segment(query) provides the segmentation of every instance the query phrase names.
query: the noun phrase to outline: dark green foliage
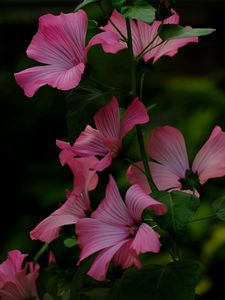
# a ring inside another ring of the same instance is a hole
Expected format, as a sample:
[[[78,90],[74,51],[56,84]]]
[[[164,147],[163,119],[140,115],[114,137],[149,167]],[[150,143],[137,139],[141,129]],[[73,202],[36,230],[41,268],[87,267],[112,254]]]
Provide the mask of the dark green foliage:
[[[138,299],[145,300],[195,300],[195,287],[199,278],[199,267],[197,262],[181,260],[176,262],[170,263],[166,266],[156,265],[149,265],[145,266],[139,270],[135,269],[131,269],[125,272],[123,276],[116,284],[112,290],[109,300],[134,300]]]
[[[225,196],[224,196],[220,198],[215,201],[214,200],[213,207],[215,211],[216,215],[220,220],[225,221]]]
[[[159,192],[152,194],[152,197],[163,203],[167,206],[167,213],[164,215],[157,218],[157,221],[160,227],[161,228],[169,232],[174,238],[179,240],[185,233],[187,225],[200,205],[199,199],[193,195],[178,191],[174,191],[172,192]]]
[[[83,2],[79,4],[76,8],[76,10],[78,10],[82,8],[83,8],[89,4],[100,2],[100,0],[84,0]]]

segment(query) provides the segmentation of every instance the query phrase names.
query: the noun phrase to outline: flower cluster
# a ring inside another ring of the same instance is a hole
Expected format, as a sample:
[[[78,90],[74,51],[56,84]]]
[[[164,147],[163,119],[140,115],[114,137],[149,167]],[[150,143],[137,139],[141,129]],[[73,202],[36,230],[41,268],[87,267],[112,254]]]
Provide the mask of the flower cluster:
[[[145,149],[142,133],[138,134],[142,160],[131,164],[123,175],[127,177],[129,185],[123,201],[114,177],[110,173],[104,199],[98,199],[99,203],[96,209],[92,202],[91,191],[95,190],[99,183],[99,172],[105,171],[120,155],[124,150],[124,140],[129,132],[136,127],[137,131],[149,122],[148,110],[138,96],[133,91],[130,103],[122,115],[120,109],[120,101],[114,95],[109,103],[99,109],[93,117],[95,128],[88,124],[73,143],[57,140],[56,144],[61,150],[59,157],[61,164],[69,167],[74,177],[72,190],[66,190],[65,202],[34,228],[30,233],[31,239],[50,243],[58,237],[63,226],[73,225],[78,244],[81,250],[77,265],[93,254],[97,254],[87,274],[99,281],[105,280],[110,261],[114,265],[126,269],[134,265],[139,269],[142,265],[140,254],[149,252],[158,253],[161,247],[160,230],[156,219],[166,214],[168,209],[152,192],[180,190],[199,197],[198,184],[203,185],[208,179],[225,176],[225,134],[218,125],[213,130],[209,138],[199,151],[190,167],[184,139],[180,131],[174,127],[166,126],[153,129],[148,138]],[[136,65],[142,58],[146,63],[150,60],[155,63],[163,56],[174,56],[180,48],[191,42],[198,42],[198,36],[189,36],[165,40],[160,35],[161,25],[179,25],[179,15],[172,9],[172,15],[162,21],[154,20],[151,25],[139,20],[130,19],[128,24],[123,15],[114,10],[107,24],[99,28],[102,32],[95,34],[86,44],[86,37],[88,26],[88,18],[84,10],[57,16],[50,14],[40,17],[38,30],[27,50],[28,57],[44,65],[33,67],[15,74],[16,81],[24,90],[26,96],[32,97],[38,89],[46,84],[64,91],[75,88],[86,75],[84,71],[88,64],[88,52],[90,48],[100,44],[105,52],[114,54],[121,50],[131,47],[132,58]],[[0,265],[0,299],[39,299],[36,287],[39,265],[31,263],[22,268],[23,261],[26,256],[16,250],[10,252],[7,260]],[[147,212],[151,216],[150,221],[143,216]],[[185,30],[192,30],[188,25]],[[131,35],[131,43],[127,42]]]

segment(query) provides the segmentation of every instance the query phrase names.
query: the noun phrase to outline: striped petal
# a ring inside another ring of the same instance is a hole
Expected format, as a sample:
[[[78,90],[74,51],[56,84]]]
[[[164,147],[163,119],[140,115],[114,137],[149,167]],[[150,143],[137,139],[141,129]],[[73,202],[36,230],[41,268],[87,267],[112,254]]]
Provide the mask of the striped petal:
[[[166,209],[165,205],[157,201],[145,193],[142,188],[138,185],[132,185],[128,190],[126,194],[125,199],[128,210],[130,214],[133,218],[136,221],[140,223],[142,219],[142,215],[143,211],[147,208],[153,210],[157,215],[161,215],[165,213]]]
[[[151,158],[155,160],[166,168],[159,170],[161,171],[165,170],[171,173],[180,178],[184,178],[185,176],[186,170],[189,170],[189,165],[186,148],[183,136],[179,130],[173,127],[169,126],[165,126],[163,127],[159,127],[153,130],[148,140],[147,145],[147,149],[149,154]]]
[[[193,172],[197,172],[199,177],[200,183],[203,184],[210,178],[214,178],[221,177],[225,175],[225,131],[224,133],[218,125],[213,130],[209,138],[199,151],[196,156],[194,160],[192,168]]]

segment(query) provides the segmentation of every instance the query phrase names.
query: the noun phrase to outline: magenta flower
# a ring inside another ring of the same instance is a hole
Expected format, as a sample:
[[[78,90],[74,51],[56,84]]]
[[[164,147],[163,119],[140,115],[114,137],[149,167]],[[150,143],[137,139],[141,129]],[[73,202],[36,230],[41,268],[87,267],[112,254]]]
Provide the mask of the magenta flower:
[[[78,242],[81,248],[80,261],[97,252],[100,251],[87,274],[98,280],[104,280],[109,264],[112,259],[115,265],[121,265],[123,269],[127,268],[133,265],[139,268],[141,263],[138,257],[139,253],[152,252],[156,253],[160,251],[160,245],[159,234],[153,230],[150,226],[142,222],[142,212],[147,208],[152,210],[158,215],[164,214],[166,210],[164,205],[149,196],[137,185],[130,187],[126,194],[124,204],[114,180],[110,175],[110,179],[106,191],[105,197],[95,212],[93,212],[90,218],[84,218],[78,221],[76,228],[76,232],[78,236]]]
[[[151,162],[149,163],[153,179],[159,190],[175,189],[194,190],[196,189],[196,183],[199,182],[202,186],[209,178],[215,178],[225,176],[225,132],[222,131],[220,127],[216,126],[213,130],[209,138],[199,151],[195,157],[191,168],[190,169],[185,142],[183,136],[179,130],[170,126],[165,126],[154,129],[149,138],[147,144],[147,149],[151,158],[156,162]],[[146,177],[144,180],[143,175],[140,170],[135,170],[135,167],[130,167],[128,173],[128,178],[131,183],[139,183],[143,178],[142,185],[143,187],[146,183]],[[139,162],[139,167],[143,168]]]
[[[99,156],[104,158],[94,163],[89,167],[96,170],[101,171],[110,165],[112,161],[112,159],[116,157],[122,148],[122,139],[135,125],[147,123],[149,119],[145,106],[136,98],[129,106],[125,112],[122,120],[120,120],[120,113],[117,99],[113,97],[110,103],[98,111],[94,117],[94,120],[97,130],[88,125],[75,142],[72,148],[68,143],[57,141],[57,144],[62,150],[60,157],[62,164],[64,164],[67,157],[71,157],[73,155],[82,156],[80,157]]]
[[[179,24],[179,15],[174,11],[173,15],[162,21],[164,22],[155,20],[152,25],[147,24],[143,22],[139,21],[130,20],[131,30],[132,34],[134,57],[141,55],[146,62],[152,58],[154,64],[160,57],[165,55],[169,56],[173,56],[178,53],[178,49],[182,47],[191,42],[198,42],[198,38],[194,37],[170,40],[162,42],[161,38],[157,34],[160,25],[165,24]],[[90,42],[90,46],[101,44],[105,52],[116,53],[121,50],[127,48],[127,44],[123,37],[124,37],[127,38],[127,32],[125,19],[123,18],[121,14],[114,10],[112,15],[110,19],[116,26],[119,30],[120,34],[109,21],[106,26],[100,28],[105,31],[98,34],[93,37]],[[190,26],[185,28],[191,28]],[[121,36],[121,32],[123,36]]]
[[[65,203],[58,209],[36,226],[30,233],[31,238],[35,240],[40,240],[46,242],[50,242],[55,239],[58,235],[62,226],[65,225],[76,224],[79,219],[86,216],[85,211],[91,211],[90,202],[88,192],[94,189],[98,182],[98,177],[95,171],[90,171],[88,166],[92,163],[98,160],[94,157],[90,157],[88,158],[74,158],[67,161],[75,177],[74,182],[74,187],[72,192],[67,192],[67,199]]]
[[[82,10],[77,11],[79,12],[65,14],[61,13],[60,15],[56,16],[49,14],[40,17],[38,31],[32,40],[30,45],[27,50],[27,56],[45,65],[33,67],[15,74],[15,78],[17,82],[24,90],[27,97],[32,97],[39,88],[47,84],[55,88],[62,90],[68,90],[76,87],[79,83],[84,70],[86,61],[87,47],[85,49],[85,43],[88,21],[86,13]]]
[[[8,252],[8,258],[4,262],[0,264],[0,300],[20,300],[33,299],[40,300],[37,291],[36,284],[36,280],[39,274],[38,273],[39,265],[32,263],[26,263],[23,269],[22,266],[23,262],[27,254],[23,254],[18,250],[13,250]]]

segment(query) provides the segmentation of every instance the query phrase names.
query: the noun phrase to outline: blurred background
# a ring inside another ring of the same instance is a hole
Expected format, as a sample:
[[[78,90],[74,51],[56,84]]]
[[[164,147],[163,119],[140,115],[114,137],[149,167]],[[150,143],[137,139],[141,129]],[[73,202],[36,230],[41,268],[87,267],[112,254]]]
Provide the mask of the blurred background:
[[[24,252],[30,252],[33,256],[40,247],[42,243],[31,241],[28,234],[41,220],[49,215],[65,199],[64,192],[66,188],[71,186],[72,176],[66,168],[61,167],[58,158],[59,151],[54,143],[56,139],[69,140],[66,116],[67,109],[66,94],[48,87],[43,87],[30,99],[25,97],[21,88],[14,82],[14,73],[36,64],[26,57],[26,49],[37,30],[39,16],[49,13],[71,12],[79,2],[70,0],[0,0],[0,32],[1,36],[0,57],[0,93],[2,112],[0,120],[1,124],[2,157],[0,227],[0,259],[5,259],[8,250],[17,248]],[[225,1],[220,0],[177,0],[177,10],[181,17],[181,25],[190,25],[194,27],[207,27],[216,28],[216,32],[209,36],[201,37],[199,44],[190,44],[180,50],[174,58],[163,57],[153,66],[149,63],[144,67],[146,72],[144,84],[144,100],[148,105],[157,104],[150,113],[151,121],[147,131],[157,126],[166,125],[177,126],[184,134],[189,154],[192,159],[209,135],[213,127],[217,124],[225,130],[225,23],[224,15]],[[195,258],[203,263],[205,272],[198,288],[201,300],[225,300],[225,225],[214,220],[190,224],[183,251],[186,256]],[[129,88],[129,70],[126,58],[126,49],[115,56],[104,54],[100,47],[96,46],[89,53],[90,72],[107,86],[114,86],[121,88]],[[212,214],[210,202],[225,195],[225,178],[210,181],[201,188],[202,205],[197,217]],[[105,20],[97,6],[93,5],[86,8],[90,18],[97,18],[100,24],[104,24]],[[124,173],[121,173],[119,169],[113,168],[124,183]],[[104,7],[110,11],[107,0]]]

